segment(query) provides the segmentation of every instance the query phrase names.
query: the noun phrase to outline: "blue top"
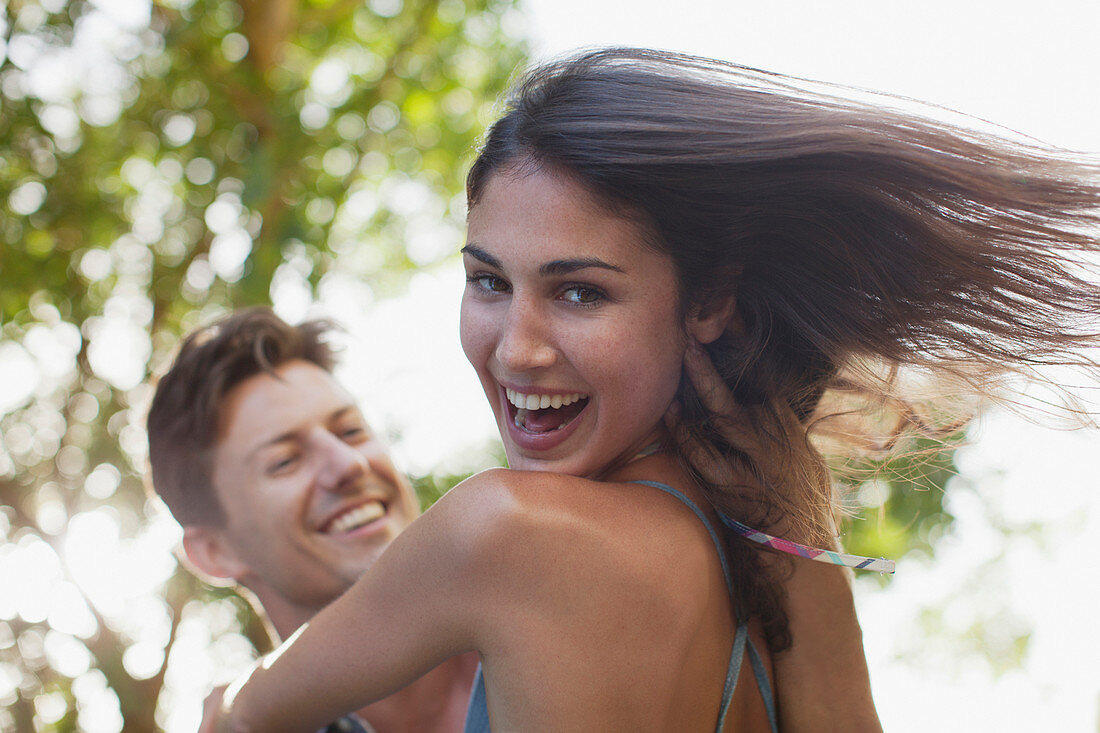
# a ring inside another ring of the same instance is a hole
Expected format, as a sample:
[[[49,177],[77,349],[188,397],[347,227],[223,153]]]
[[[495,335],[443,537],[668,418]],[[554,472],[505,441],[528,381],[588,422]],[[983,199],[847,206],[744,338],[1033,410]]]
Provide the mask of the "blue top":
[[[373,728],[368,724],[354,715],[348,715],[323,728],[319,733],[373,733]]]
[[[742,662],[747,650],[751,667],[764,701],[772,732],[777,733],[778,729],[773,695],[763,662],[748,633],[748,625],[739,619],[733,642],[716,729],[717,733],[722,731],[738,679]],[[486,693],[482,671],[479,664],[471,693],[464,731],[468,733],[491,733],[486,701]],[[713,527],[699,507],[681,492],[663,483],[642,480],[635,482],[656,488],[677,498],[695,513],[706,528],[717,550],[728,591],[732,596],[732,580],[722,542]]]

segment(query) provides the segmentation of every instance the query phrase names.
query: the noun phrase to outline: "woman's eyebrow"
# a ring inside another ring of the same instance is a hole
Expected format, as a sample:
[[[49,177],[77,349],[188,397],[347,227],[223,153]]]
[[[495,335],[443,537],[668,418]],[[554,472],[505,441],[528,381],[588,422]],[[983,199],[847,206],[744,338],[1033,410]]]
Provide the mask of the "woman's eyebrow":
[[[600,268],[626,274],[624,269],[595,257],[583,257],[571,259],[551,261],[540,266],[539,271],[542,276],[558,276],[589,268]]]
[[[460,249],[461,254],[468,254],[480,261],[492,267],[499,269],[503,269],[501,261],[476,245],[468,244]]]
[[[596,257],[581,257],[547,262],[539,267],[539,273],[543,276],[559,276],[589,268],[596,268],[605,269],[625,274],[625,270],[618,266],[607,262]],[[468,254],[478,260],[494,268],[503,269],[502,261],[476,245],[467,244],[459,251],[464,254]]]

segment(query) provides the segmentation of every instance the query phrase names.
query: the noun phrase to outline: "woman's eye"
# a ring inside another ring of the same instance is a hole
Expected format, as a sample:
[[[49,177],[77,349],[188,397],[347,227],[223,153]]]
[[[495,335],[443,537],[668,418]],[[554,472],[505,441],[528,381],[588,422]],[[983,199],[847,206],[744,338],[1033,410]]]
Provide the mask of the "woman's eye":
[[[605,297],[602,291],[591,286],[573,285],[566,288],[563,292],[562,299],[571,303],[588,306],[595,305],[603,301]]]
[[[508,292],[509,286],[505,280],[495,275],[481,273],[467,276],[467,282],[474,285],[484,291],[495,293]]]

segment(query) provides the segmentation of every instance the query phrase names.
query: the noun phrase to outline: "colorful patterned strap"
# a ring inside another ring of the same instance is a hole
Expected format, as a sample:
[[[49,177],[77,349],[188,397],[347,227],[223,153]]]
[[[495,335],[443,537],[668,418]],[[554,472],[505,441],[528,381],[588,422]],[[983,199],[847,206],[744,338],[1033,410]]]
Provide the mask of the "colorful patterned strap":
[[[882,558],[873,558],[830,551],[815,548],[753,529],[739,522],[719,513],[720,518],[724,525],[736,533],[752,541],[782,552],[825,563],[875,571],[885,574],[893,574],[895,570],[895,561]]]

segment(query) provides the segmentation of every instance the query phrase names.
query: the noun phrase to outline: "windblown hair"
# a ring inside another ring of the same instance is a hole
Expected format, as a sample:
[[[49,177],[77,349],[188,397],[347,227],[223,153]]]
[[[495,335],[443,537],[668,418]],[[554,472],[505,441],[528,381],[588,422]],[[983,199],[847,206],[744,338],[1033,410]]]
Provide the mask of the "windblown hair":
[[[820,454],[808,446],[809,431],[826,405],[841,404],[854,392],[898,401],[895,378],[900,368],[951,376],[970,395],[990,394],[999,379],[1050,364],[1096,365],[1077,351],[1094,341],[1100,291],[1093,277],[1100,247],[1100,164],[1034,143],[1019,142],[875,105],[831,87],[716,61],[647,50],[617,49],[592,52],[537,68],[526,76],[510,96],[504,116],[493,125],[466,182],[469,205],[475,207],[493,174],[547,171],[577,181],[608,210],[638,222],[648,234],[646,244],[671,257],[677,271],[684,314],[721,297],[735,296],[739,319],[707,350],[737,399],[751,410],[760,439],[787,453],[810,450],[814,464],[784,487],[769,485],[765,470],[716,431],[688,383],[680,385],[684,421],[695,435],[760,479],[751,487],[703,485],[716,508],[768,528],[781,524],[800,540],[820,543],[832,540],[832,499]],[[779,582],[763,581],[754,552],[733,542],[741,608],[762,618],[774,649],[789,643]]]
[[[147,419],[152,488],[164,501],[178,522],[184,525],[218,526],[224,523],[225,515],[212,484],[213,454],[218,437],[224,401],[229,392],[245,380],[262,373],[273,373],[278,366],[292,360],[305,360],[331,372],[335,362],[333,350],[325,337],[334,327],[327,321],[309,321],[297,326],[289,325],[264,306],[238,311],[189,335],[182,343],[172,366],[158,381]]]

